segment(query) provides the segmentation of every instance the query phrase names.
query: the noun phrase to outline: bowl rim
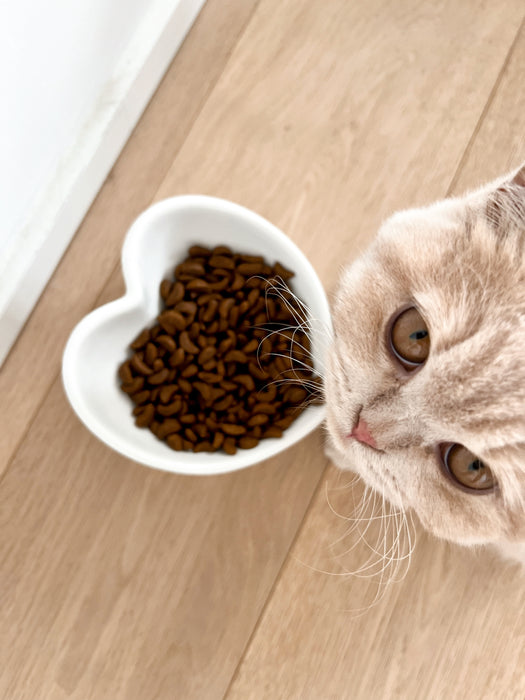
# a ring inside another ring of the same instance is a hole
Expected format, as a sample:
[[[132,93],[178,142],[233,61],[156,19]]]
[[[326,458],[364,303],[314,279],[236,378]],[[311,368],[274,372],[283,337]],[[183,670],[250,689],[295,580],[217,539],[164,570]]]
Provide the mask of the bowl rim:
[[[231,456],[220,455],[217,461],[213,460],[214,453],[196,453],[194,467],[176,460],[177,452],[173,452],[173,461],[169,460],[170,454],[163,459],[148,452],[147,446],[139,449],[129,443],[99,421],[88,406],[78,385],[76,363],[80,347],[95,327],[109,318],[140,306],[144,300],[144,289],[141,276],[139,248],[142,237],[146,234],[151,221],[177,209],[196,208],[231,213],[253,224],[279,243],[280,247],[286,249],[291,259],[299,257],[309,276],[309,282],[313,287],[323,311],[323,321],[331,332],[332,326],[328,300],[325,291],[315,270],[300,248],[277,227],[259,214],[232,201],[207,195],[187,194],[169,197],[152,204],[135,219],[126,233],[121,252],[122,273],[125,285],[125,292],[121,297],[96,308],[84,316],[74,327],[65,345],[62,360],[62,382],[67,397],[76,415],[93,435],[117,452],[131,460],[149,467],[178,474],[197,475],[215,475],[232,472],[257,464],[281,453],[304,438],[323,422],[325,415],[324,406],[313,406],[306,409],[303,416],[310,412],[308,421],[304,422],[297,434],[285,432],[282,438],[270,438],[260,442],[258,446],[250,450],[242,450]]]

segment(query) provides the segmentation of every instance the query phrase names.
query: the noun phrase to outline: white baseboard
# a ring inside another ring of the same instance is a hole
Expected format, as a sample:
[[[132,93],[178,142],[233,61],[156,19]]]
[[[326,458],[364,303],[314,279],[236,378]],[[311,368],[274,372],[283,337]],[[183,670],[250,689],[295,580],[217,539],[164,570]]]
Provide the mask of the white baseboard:
[[[70,152],[66,154],[50,185],[40,194],[23,227],[16,235],[16,245],[12,246],[7,259],[2,260],[0,284],[0,368],[8,353],[86,213],[179,47],[204,4],[205,0],[157,0],[151,3],[151,10],[128,46]]]

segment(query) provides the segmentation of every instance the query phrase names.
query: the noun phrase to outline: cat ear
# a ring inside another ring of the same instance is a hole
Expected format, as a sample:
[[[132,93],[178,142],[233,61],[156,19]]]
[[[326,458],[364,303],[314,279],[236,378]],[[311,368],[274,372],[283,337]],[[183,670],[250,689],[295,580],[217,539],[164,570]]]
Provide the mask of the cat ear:
[[[495,188],[490,188],[488,194],[488,199],[486,205],[486,214],[489,221],[496,229],[500,229],[506,226],[513,225],[522,225],[525,221],[525,164],[522,164],[518,169],[502,180],[499,180]]]

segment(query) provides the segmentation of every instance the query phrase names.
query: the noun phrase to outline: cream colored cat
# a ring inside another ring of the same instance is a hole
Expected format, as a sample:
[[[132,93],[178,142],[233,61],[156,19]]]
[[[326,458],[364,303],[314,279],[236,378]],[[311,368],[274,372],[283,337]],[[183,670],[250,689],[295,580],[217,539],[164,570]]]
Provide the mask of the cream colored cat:
[[[333,307],[334,340],[329,352],[325,384],[330,454],[340,468],[353,470],[395,505],[414,509],[425,528],[439,537],[466,545],[494,543],[504,555],[525,563],[525,164],[517,171],[463,197],[445,200],[424,208],[400,212],[384,223],[369,250],[343,273]]]

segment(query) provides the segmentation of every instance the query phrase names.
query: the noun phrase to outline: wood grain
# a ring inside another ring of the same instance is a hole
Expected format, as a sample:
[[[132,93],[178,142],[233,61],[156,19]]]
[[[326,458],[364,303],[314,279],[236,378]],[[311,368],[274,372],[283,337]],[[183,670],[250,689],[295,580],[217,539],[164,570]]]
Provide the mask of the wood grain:
[[[385,599],[360,619],[343,611],[369,601],[375,584],[362,588],[313,572],[296,560],[324,567],[326,543],[344,522],[330,517],[320,477],[326,466],[319,432],[272,461],[239,473],[204,479],[172,476],[140,467],[114,454],[88,434],[67,406],[57,375],[60,352],[69,328],[92,306],[119,295],[123,285],[116,265],[120,241],[130,218],[150,200],[189,191],[223,195],[255,209],[285,229],[311,259],[330,289],[341,261],[356,256],[391,209],[442,196],[460,164],[465,173],[499,97],[522,83],[513,61],[505,63],[524,11],[518,0],[492,7],[474,0],[465,3],[373,0],[369,3],[264,0],[245,9],[243,2],[209,3],[202,13],[199,43],[192,30],[182,50],[189,51],[177,80],[187,87],[189,118],[178,108],[178,89],[154,98],[144,118],[61,265],[2,373],[4,421],[2,455],[11,460],[0,487],[0,550],[2,593],[0,612],[0,697],[21,699],[138,700],[241,698],[428,698],[439,687],[452,699],[457,688],[490,689],[496,699],[522,689],[522,598],[514,575],[488,557],[466,555],[422,537],[406,581],[388,590]],[[484,672],[473,668],[483,640]],[[493,127],[487,136],[499,138],[501,154],[509,144]],[[314,493],[301,535],[286,560]],[[199,71],[210,78],[204,91],[197,84]],[[35,367],[34,394],[25,370]],[[47,340],[50,325],[57,325],[56,339]],[[203,40],[211,41],[209,53],[201,54]]]
[[[0,478],[42,400],[60,371],[61,354],[69,333],[80,318],[97,305],[97,299],[105,283],[118,264],[123,238],[131,223],[142,210],[148,206],[228,60],[233,49],[256,5],[257,0],[208,0],[166,74],[73,240],[0,372]]]

